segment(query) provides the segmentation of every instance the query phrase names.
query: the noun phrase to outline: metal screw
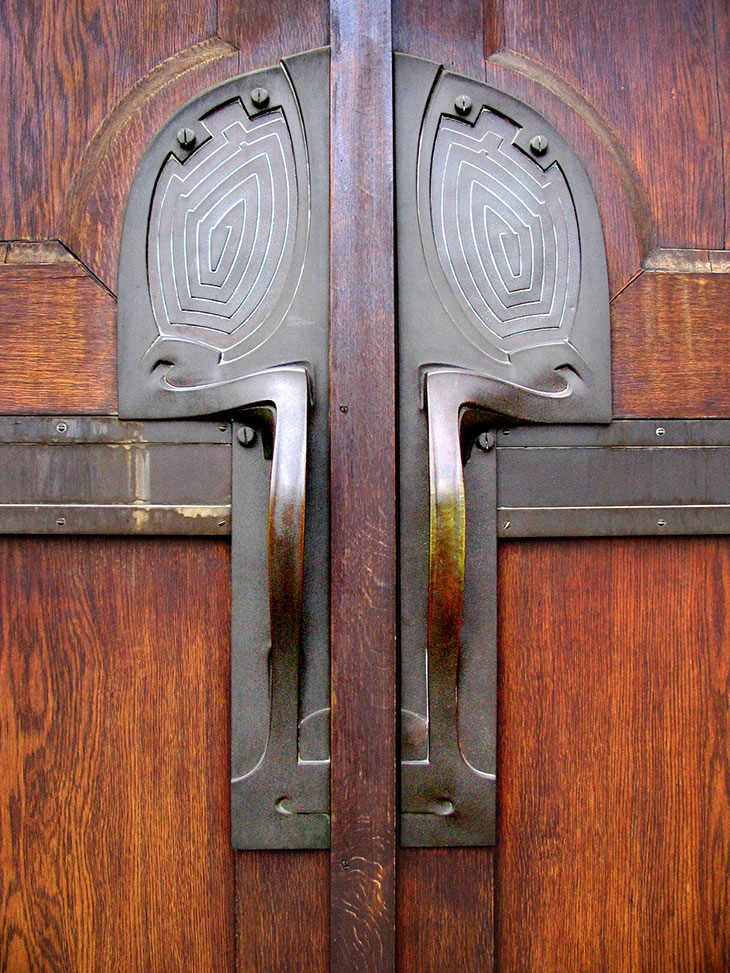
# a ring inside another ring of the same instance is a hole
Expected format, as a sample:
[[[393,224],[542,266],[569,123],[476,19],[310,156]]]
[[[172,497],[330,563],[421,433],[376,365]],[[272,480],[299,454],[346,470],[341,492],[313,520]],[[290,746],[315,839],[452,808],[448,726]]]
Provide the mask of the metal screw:
[[[218,428],[221,432],[225,432],[226,431],[228,427],[226,423],[220,423]]]
[[[226,523],[226,521],[224,520],[222,520],[218,522],[218,526],[221,528],[225,527]]]
[[[237,432],[237,439],[243,446],[248,447],[252,446],[255,442],[256,438],[256,433],[253,428],[246,426],[241,426]]]
[[[64,526],[67,520],[63,517],[59,517],[56,522],[57,526]]]
[[[509,530],[511,527],[511,522],[509,521],[505,521],[503,525],[503,527],[505,530]]]
[[[656,430],[656,436],[661,437],[665,435],[665,428],[663,427],[658,427]]]
[[[349,410],[347,405],[342,405],[340,406],[339,407],[339,411],[344,415],[348,414]]]
[[[341,862],[342,867],[345,869],[349,869],[351,864],[350,860],[344,858]]]
[[[494,445],[494,437],[492,433],[488,431],[484,431],[476,438],[476,445],[478,449],[485,452],[489,451]]]
[[[58,433],[64,433],[66,432],[68,428],[67,423],[63,422],[59,422],[56,427]]]
[[[251,91],[250,95],[252,103],[258,108],[265,108],[269,101],[269,94],[266,88],[258,87]]]
[[[505,429],[501,431],[504,436],[509,436],[510,434],[510,430],[508,429]]]
[[[661,528],[665,527],[666,525],[666,520],[662,518],[657,521],[657,526]]]
[[[180,146],[184,149],[192,149],[196,143],[197,137],[195,133],[191,128],[183,127],[177,133],[177,140]]]
[[[471,97],[465,94],[461,94],[456,99],[454,105],[457,112],[461,115],[467,115],[471,110],[473,103]]]
[[[529,146],[534,155],[544,155],[548,149],[549,145],[548,141],[543,135],[535,135],[530,141]]]

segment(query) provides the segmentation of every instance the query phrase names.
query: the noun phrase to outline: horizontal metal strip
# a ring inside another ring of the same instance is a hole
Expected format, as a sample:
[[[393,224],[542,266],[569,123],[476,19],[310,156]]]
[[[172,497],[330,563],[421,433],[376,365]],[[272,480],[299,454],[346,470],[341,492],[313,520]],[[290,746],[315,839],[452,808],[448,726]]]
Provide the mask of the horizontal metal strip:
[[[230,533],[230,505],[211,506],[193,505],[118,504],[114,505],[88,504],[0,504],[0,534],[56,534],[211,535],[224,536]]]
[[[129,504],[180,507],[185,506],[219,506],[231,504],[231,446],[224,444],[143,443],[115,444],[82,443],[56,444],[0,443],[0,504],[56,504],[60,505],[87,504],[100,505]]]
[[[499,507],[498,512],[498,533],[501,538],[618,536],[730,534],[730,505],[696,505],[670,506],[638,506],[522,508]]]
[[[730,420],[680,420],[642,419],[638,420],[616,420],[608,425],[528,425],[499,428],[497,435],[498,447],[504,449],[527,446],[584,446],[588,447],[617,446],[730,446]]]
[[[638,447],[615,446],[602,448],[574,446],[570,447],[527,447],[498,450],[498,506],[502,508],[644,507],[730,505],[730,447]]]
[[[231,443],[231,423],[225,420],[121,421],[115,417],[93,416],[0,416],[0,443],[220,443]]]

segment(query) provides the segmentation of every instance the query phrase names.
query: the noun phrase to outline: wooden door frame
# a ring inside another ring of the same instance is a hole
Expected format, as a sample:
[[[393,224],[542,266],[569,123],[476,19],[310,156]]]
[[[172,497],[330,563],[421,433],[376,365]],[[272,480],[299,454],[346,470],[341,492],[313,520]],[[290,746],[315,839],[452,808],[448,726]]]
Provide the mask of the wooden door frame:
[[[394,221],[391,3],[387,0],[331,0],[331,126],[330,333],[331,525],[331,827],[330,897],[331,969],[339,971],[394,969],[395,961],[396,748],[396,527]]]

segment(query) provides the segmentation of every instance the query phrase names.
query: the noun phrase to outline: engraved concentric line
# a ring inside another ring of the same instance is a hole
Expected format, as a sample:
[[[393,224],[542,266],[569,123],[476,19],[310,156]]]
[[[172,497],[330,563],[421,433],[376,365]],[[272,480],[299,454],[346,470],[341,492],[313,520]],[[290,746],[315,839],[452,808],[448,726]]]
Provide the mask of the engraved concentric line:
[[[491,344],[506,353],[517,337],[535,331],[550,331],[568,337],[575,317],[580,281],[580,240],[574,204],[562,170],[556,163],[545,171],[513,143],[518,127],[502,116],[483,108],[474,126],[447,116],[440,118],[431,163],[430,204],[433,236],[441,267],[463,318]]]
[[[294,153],[286,120],[281,108],[250,119],[238,99],[220,107],[205,118],[204,124],[212,136],[183,163],[171,154],[161,171],[152,202],[148,234],[148,279],[152,306],[159,333],[203,342],[224,350],[252,338],[268,319],[276,305],[291,270],[297,230],[298,203]]]

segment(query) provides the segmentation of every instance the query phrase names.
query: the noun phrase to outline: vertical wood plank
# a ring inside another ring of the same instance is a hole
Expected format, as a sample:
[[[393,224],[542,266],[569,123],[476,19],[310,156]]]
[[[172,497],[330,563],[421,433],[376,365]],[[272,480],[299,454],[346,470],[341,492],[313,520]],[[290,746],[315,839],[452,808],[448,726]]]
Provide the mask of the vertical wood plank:
[[[330,10],[332,54],[331,103],[331,327],[332,725],[331,962],[334,971],[391,970],[395,961],[396,700],[395,695],[396,550],[395,473],[395,382],[392,81],[391,13],[389,0],[332,0]]]
[[[0,965],[3,970],[226,970],[233,965],[233,856],[229,843],[228,641],[229,591],[227,544],[222,541],[175,539],[1,537],[0,542]]]
[[[326,902],[330,858],[326,851],[266,851],[237,853],[236,909],[237,913],[237,973],[261,973],[266,970],[278,973],[326,973],[328,968],[329,946],[328,913]]]
[[[400,849],[398,857],[398,973],[443,973],[447,971],[475,971],[487,973],[493,969],[493,868],[494,848],[444,848],[414,849]]]
[[[421,0],[393,0],[393,43],[396,51],[430,59],[443,64],[446,68],[479,79],[484,77],[483,35],[484,31],[484,0],[452,0],[444,4],[426,3]]]
[[[726,537],[527,541],[500,546],[500,640],[499,819],[496,859],[496,919],[499,968],[512,971],[553,970],[727,970],[730,966],[730,751],[730,612],[730,544]]]

